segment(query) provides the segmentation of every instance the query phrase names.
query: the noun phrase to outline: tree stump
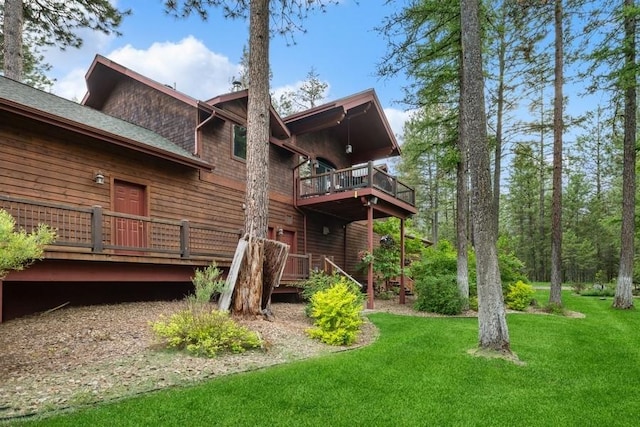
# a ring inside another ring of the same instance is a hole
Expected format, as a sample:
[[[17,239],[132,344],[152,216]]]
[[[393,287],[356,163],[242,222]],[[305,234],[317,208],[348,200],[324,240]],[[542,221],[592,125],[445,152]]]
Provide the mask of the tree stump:
[[[263,315],[269,320],[271,316],[270,301],[273,288],[279,286],[282,275],[286,264],[289,248],[287,244],[273,240],[245,236],[239,242],[227,280],[227,288],[220,299],[220,310],[230,309],[234,314],[246,317],[250,316]]]

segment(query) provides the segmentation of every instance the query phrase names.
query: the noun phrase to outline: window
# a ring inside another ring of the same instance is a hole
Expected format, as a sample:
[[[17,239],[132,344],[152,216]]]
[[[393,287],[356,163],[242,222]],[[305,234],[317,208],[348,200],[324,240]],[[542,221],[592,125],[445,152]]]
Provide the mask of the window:
[[[247,140],[247,136],[246,127],[233,124],[232,128],[233,136],[232,144],[233,156],[242,159],[246,159]]]

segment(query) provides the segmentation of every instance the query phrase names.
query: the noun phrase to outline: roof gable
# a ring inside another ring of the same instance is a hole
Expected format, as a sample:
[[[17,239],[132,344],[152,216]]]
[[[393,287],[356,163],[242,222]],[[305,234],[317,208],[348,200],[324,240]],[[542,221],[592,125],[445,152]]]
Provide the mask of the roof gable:
[[[372,88],[362,92],[285,117],[283,121],[293,134],[302,134],[331,128],[336,134],[341,142],[352,146],[351,160],[353,164],[361,163],[371,160],[378,160],[399,155],[400,149],[376,94]]]
[[[152,155],[192,166],[210,169],[211,165],[194,156],[165,138],[147,129],[116,118],[80,104],[34,88],[4,77],[0,77],[0,108],[39,120],[94,136],[135,150],[145,152]]]

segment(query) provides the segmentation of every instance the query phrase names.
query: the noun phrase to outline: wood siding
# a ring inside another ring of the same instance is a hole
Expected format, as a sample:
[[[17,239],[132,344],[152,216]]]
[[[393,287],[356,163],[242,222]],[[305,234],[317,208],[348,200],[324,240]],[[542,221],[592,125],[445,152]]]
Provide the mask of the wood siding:
[[[197,123],[198,113],[196,108],[192,107],[177,99],[149,87],[135,80],[126,78],[119,80],[100,110],[105,113],[153,131],[163,136],[189,152],[194,152],[194,130]]]

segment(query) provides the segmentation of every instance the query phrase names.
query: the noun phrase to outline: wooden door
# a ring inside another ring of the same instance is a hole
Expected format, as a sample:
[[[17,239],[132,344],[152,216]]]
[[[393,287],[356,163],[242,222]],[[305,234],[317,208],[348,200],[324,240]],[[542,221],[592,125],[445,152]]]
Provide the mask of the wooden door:
[[[114,212],[138,216],[146,216],[147,212],[146,201],[146,188],[143,186],[122,181],[114,181]],[[114,220],[114,229],[115,245],[136,248],[143,248],[147,246],[146,228],[143,220],[137,219],[116,217]],[[132,251],[123,251],[130,254]]]

